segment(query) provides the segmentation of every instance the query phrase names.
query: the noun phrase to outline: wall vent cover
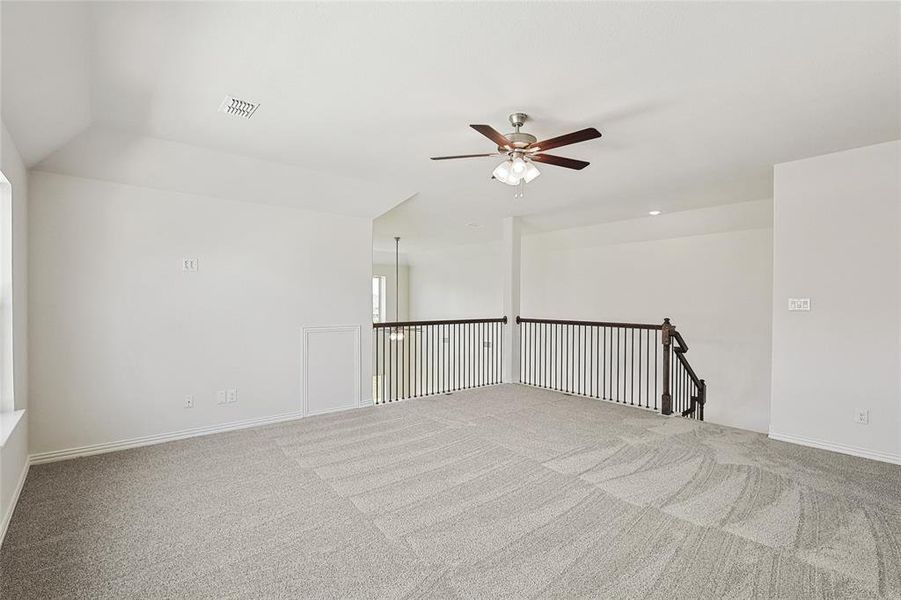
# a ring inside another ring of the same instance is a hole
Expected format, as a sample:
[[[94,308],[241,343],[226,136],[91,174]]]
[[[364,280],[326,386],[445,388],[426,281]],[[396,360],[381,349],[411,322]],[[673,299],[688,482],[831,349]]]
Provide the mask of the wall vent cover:
[[[219,108],[219,111],[228,114],[249,119],[255,112],[260,104],[236,98],[232,96],[226,96]]]

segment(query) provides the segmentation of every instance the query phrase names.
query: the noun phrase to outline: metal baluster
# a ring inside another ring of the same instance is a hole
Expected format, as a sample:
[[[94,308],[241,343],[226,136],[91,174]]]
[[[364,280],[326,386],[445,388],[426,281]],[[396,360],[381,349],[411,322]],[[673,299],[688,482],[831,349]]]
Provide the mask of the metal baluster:
[[[468,373],[467,380],[467,387],[473,387],[473,339],[474,327],[470,324],[468,324],[463,327],[466,332],[466,337],[469,348],[466,354],[466,360]]]
[[[462,369],[463,379],[462,389],[467,389],[470,385],[471,367],[470,369],[471,340],[471,328],[466,324],[462,324],[461,326],[463,337],[463,352],[461,356],[463,363]]]
[[[583,326],[579,325],[577,328],[577,364],[576,379],[577,383],[576,388],[578,394],[583,395],[584,389],[583,383],[584,365],[584,354],[582,350],[582,332]]]
[[[574,351],[573,344],[575,330],[573,326],[569,325],[566,326],[567,334],[567,345],[566,349],[567,365],[567,370],[563,373],[567,381],[566,387],[568,392],[572,393],[574,389],[573,380],[572,382],[573,376]]]
[[[589,396],[594,397],[598,397],[598,388],[600,380],[600,373],[598,368],[600,363],[599,359],[598,342],[600,336],[600,332],[598,326],[590,326],[590,339],[589,346],[591,351],[590,360],[590,368],[591,378],[589,386]]]
[[[644,330],[638,329],[638,358],[639,366],[638,370],[636,374],[636,378],[638,386],[638,406],[641,406],[641,397],[642,369],[642,358],[643,342],[642,338],[644,335]]]
[[[488,366],[486,348],[486,332],[487,324],[481,322],[478,326],[479,337],[478,354],[479,376],[479,385],[485,385],[487,380],[487,368]]]
[[[457,324],[457,334],[459,343],[457,356],[458,360],[459,373],[457,378],[458,382],[457,389],[462,391],[466,386],[466,375],[467,371],[466,350],[467,343],[466,334],[466,324]]]
[[[386,329],[382,328],[383,366],[383,395],[382,402],[387,402],[390,396],[390,377],[391,365],[390,356],[386,353],[390,351],[390,346],[386,346],[386,339],[388,336]],[[386,361],[386,357],[389,359]]]
[[[496,335],[495,342],[495,360],[496,364],[495,381],[498,384],[502,379],[502,360],[501,349],[502,347],[501,340],[503,332],[502,327],[502,323],[495,323],[495,330]]]
[[[468,329],[466,324],[459,324],[460,342],[460,352],[459,356],[460,360],[460,382],[459,389],[463,390],[467,388],[468,366],[468,357],[467,353],[468,343]]]
[[[452,391],[457,391],[459,387],[459,325],[454,323],[451,338],[453,349],[452,353],[454,361],[454,366],[452,370],[453,376],[453,384],[451,388]]]
[[[602,326],[601,331],[602,336],[601,347],[601,393],[600,398],[607,399],[607,366],[608,360],[607,337],[607,327]]]
[[[565,357],[564,353],[565,343],[565,328],[561,323],[559,326],[559,342],[557,371],[558,385],[558,391],[564,391],[564,365]]]
[[[629,330],[632,334],[632,342],[629,346],[629,356],[630,360],[629,365],[629,406],[635,406],[635,328],[630,326]]]
[[[645,382],[645,407],[650,409],[650,358],[651,338],[652,330],[649,329],[645,331],[646,336],[645,351],[646,355],[645,360],[646,367],[645,372],[646,381]]]
[[[500,362],[498,363],[501,368],[497,375],[500,377],[499,381],[503,381],[504,377],[504,323],[498,323],[498,328],[501,333],[501,351]]]
[[[588,359],[587,370],[588,377],[587,381],[586,394],[589,398],[593,396],[595,376],[595,362],[594,339],[595,327],[590,325],[586,328],[587,340],[587,355]]]
[[[425,395],[424,390],[424,381],[425,369],[427,369],[427,363],[425,363],[425,348],[423,344],[424,340],[424,326],[420,326],[416,328],[417,334],[417,345],[419,352],[418,356],[419,368],[419,377],[418,379],[419,383],[418,387],[420,396]]]
[[[397,394],[397,378],[399,373],[398,368],[397,359],[396,361],[397,349],[395,343],[392,339],[389,332],[388,339],[388,346],[390,354],[391,382],[390,381],[391,389],[391,393],[388,401],[394,401]]]
[[[467,332],[466,336],[469,349],[466,355],[466,359],[468,372],[467,383],[467,387],[473,387],[474,382],[473,373],[473,367],[474,365],[473,360],[474,340],[473,338],[474,328],[471,324],[464,327]]]
[[[411,351],[412,341],[409,336],[410,336],[409,327],[403,327],[404,337],[403,341],[404,351],[404,355],[406,363],[406,378],[404,399],[411,397],[411,375],[412,371],[411,358]]]
[[[556,390],[556,365],[555,361],[556,355],[556,331],[557,329],[556,324],[551,324],[551,357],[550,361],[551,365],[551,389]]]
[[[619,371],[621,359],[619,355],[619,329],[618,327],[610,331],[611,338],[615,330],[616,336],[616,352],[611,351],[611,363],[613,359],[616,359],[616,369],[614,372],[612,364],[611,367],[610,376],[616,375],[616,390],[613,394],[611,400],[619,403]],[[613,344],[612,338],[610,341],[611,345]]]
[[[541,327],[540,345],[541,351],[540,359],[541,361],[541,375],[542,387],[547,388],[547,358],[549,350],[547,335],[547,324],[542,322]]]
[[[654,345],[654,410],[656,411],[658,407],[658,382],[660,377],[660,373],[658,369],[658,359],[660,351],[660,343],[658,343],[658,338],[657,333],[655,330],[654,335],[655,344]]]
[[[530,348],[530,368],[529,366],[530,374],[530,383],[533,385],[538,385],[538,375],[536,369],[536,361],[537,351],[536,344],[537,326],[534,322],[529,324]]]

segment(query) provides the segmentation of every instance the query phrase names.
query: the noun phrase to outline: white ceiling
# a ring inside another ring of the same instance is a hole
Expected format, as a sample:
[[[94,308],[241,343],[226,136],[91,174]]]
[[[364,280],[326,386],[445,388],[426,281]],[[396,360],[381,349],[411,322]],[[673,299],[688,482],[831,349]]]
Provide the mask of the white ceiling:
[[[28,160],[44,169],[130,180],[148,172],[141,162],[111,168],[110,144],[95,141],[112,135],[128,148],[173,143],[255,161],[245,164],[247,180],[276,177],[262,201],[278,201],[276,189],[287,186],[297,206],[374,216],[416,193],[413,198],[376,222],[376,236],[386,243],[396,232],[410,245],[496,238],[499,217],[520,213],[531,228],[545,229],[630,218],[654,208],[670,211],[770,197],[774,163],[901,137],[899,3],[220,3],[106,2],[81,7],[3,2],[3,119]],[[497,159],[431,162],[428,156],[492,151],[491,143],[470,129],[468,123],[488,123],[505,132],[506,114],[519,109],[534,117],[524,129],[544,138],[594,125],[605,137],[553,152],[593,162],[581,173],[545,166],[522,200],[513,201],[510,188],[488,179]],[[211,167],[158,183],[213,194],[223,187]],[[262,103],[252,120],[229,118],[215,111],[226,93]],[[239,197],[251,193],[229,185]]]

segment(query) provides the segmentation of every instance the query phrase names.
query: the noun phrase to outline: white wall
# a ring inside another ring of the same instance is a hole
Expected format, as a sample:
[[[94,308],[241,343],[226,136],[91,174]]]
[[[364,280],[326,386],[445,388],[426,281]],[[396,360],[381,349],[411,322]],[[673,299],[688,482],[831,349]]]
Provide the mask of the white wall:
[[[709,421],[759,431],[767,431],[769,410],[771,334],[772,231],[770,227],[771,202],[759,201],[532,235],[523,238],[522,317],[659,323],[669,316],[691,347],[686,357],[709,387],[705,418]]]
[[[775,167],[774,251],[772,436],[901,462],[901,352],[901,246],[901,142],[896,141],[779,165]],[[811,298],[811,312],[787,312],[788,297]],[[855,409],[869,409],[869,425],[855,424]]]
[[[503,316],[503,272],[502,247],[500,242],[456,246],[430,251],[422,251],[410,256],[410,313],[413,320],[495,317]]]
[[[3,398],[0,409],[24,410],[28,404],[27,357],[27,241],[28,195],[26,170],[18,151],[5,126],[0,123],[0,170],[8,181],[11,207],[4,207],[0,240],[3,245],[1,253],[4,259],[2,274],[4,293],[9,297],[11,288],[11,303],[5,302],[2,308],[2,370],[0,388]],[[28,440],[27,417],[19,417],[8,413],[0,416],[0,541],[13,509],[13,500],[26,468]]]
[[[31,332],[31,452],[40,453],[300,411],[302,326],[352,325],[360,328],[360,375],[363,401],[370,399],[371,222],[366,218],[332,215],[256,203],[244,203],[33,171],[30,182]],[[354,338],[343,333],[333,342],[316,336],[310,346],[333,351]],[[216,390],[238,388],[238,403],[216,405]],[[194,273],[181,271],[183,257],[198,257],[200,269]],[[195,408],[184,409],[185,394],[194,394]],[[340,356],[342,365],[353,364],[352,356]],[[313,394],[329,392],[327,382]],[[351,381],[356,373],[345,372],[343,378]]]

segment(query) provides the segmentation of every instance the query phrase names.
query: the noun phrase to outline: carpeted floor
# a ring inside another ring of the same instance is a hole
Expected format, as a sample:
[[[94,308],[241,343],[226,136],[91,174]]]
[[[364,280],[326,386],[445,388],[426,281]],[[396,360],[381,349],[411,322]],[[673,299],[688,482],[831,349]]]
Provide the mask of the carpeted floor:
[[[771,441],[762,435],[520,386],[499,386],[33,467],[0,554],[0,595],[3,599],[104,598],[612,598],[901,598],[901,467]]]

